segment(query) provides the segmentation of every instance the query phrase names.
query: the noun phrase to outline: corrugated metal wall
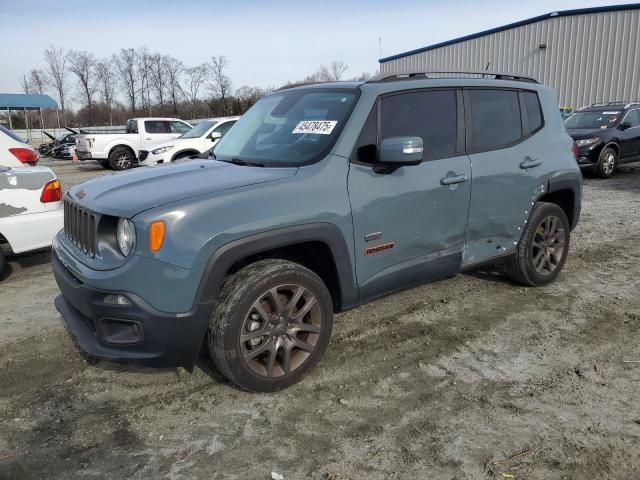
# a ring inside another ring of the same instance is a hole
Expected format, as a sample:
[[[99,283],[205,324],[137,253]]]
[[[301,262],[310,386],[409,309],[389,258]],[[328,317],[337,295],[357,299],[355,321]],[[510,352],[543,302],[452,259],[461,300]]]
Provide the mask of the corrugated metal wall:
[[[595,102],[619,100],[640,100],[640,10],[623,10],[552,18],[474,39],[382,63],[380,67],[381,72],[396,70],[463,70],[484,71],[489,63],[488,70],[521,74],[533,77],[558,91],[560,105],[578,108]],[[541,43],[546,43],[547,49],[538,48]]]

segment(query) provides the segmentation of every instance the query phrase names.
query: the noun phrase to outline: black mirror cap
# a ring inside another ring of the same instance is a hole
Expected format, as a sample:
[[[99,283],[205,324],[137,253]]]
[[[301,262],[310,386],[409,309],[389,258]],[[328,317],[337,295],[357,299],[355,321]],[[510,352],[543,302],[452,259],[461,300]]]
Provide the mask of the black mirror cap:
[[[631,123],[627,122],[624,122],[619,125],[619,129],[623,131],[628,129],[632,127]]]

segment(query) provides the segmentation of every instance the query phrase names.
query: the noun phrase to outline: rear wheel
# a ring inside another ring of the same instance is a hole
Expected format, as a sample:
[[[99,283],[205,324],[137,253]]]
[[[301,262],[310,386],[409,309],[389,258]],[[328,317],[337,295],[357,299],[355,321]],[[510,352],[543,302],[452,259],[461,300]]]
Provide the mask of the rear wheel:
[[[331,297],[325,285],[317,275],[301,265],[283,260],[262,260],[243,268],[228,280],[223,287],[211,319],[208,337],[209,354],[220,371],[231,381],[245,390],[261,392],[273,392],[287,387],[297,382],[316,365],[322,356],[330,338],[333,322],[333,313]]]
[[[558,205],[544,202],[537,202],[534,206],[515,254],[506,261],[507,274],[515,281],[530,286],[540,286],[552,282],[559,274],[566,260],[570,239],[570,226],[564,211]]]
[[[112,151],[109,156],[109,162],[112,169],[117,170],[125,170],[131,168],[133,165],[134,160],[134,156],[132,152],[127,148],[121,147],[122,148],[117,148]]]
[[[608,147],[604,148],[600,154],[596,170],[597,175],[601,178],[608,178],[612,176],[617,168],[618,158],[617,152],[612,148]]]

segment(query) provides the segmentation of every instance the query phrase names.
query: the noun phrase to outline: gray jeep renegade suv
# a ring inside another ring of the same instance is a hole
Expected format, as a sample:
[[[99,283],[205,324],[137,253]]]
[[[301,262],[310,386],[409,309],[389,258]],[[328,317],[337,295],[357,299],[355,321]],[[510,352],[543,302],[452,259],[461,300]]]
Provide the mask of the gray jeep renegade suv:
[[[334,314],[403,288],[451,276],[482,264],[500,264],[513,280],[533,287],[554,281],[566,261],[571,231],[578,221],[581,204],[581,178],[553,91],[528,78],[495,74],[444,75],[406,72],[382,74],[364,83],[336,83],[289,88],[265,97],[249,110],[217,145],[211,158],[121,173],[95,179],[69,189],[65,196],[65,227],[54,240],[53,269],[62,294],[54,302],[81,348],[93,357],[152,365],[193,367],[203,346],[219,370],[238,386],[251,391],[275,391],[297,382],[319,361],[330,339]]]

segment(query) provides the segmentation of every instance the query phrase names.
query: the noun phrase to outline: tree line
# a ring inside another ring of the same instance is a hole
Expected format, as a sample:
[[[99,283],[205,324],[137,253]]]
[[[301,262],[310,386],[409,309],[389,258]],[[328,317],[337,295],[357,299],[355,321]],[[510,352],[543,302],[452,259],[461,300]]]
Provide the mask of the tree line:
[[[123,48],[107,58],[99,58],[86,50],[67,50],[51,45],[43,51],[44,69],[33,68],[20,79],[24,93],[51,94],[59,101],[61,124],[70,126],[121,125],[129,118],[137,116],[171,116],[189,119],[242,114],[263,96],[275,91],[276,87],[262,88],[244,85],[234,90],[232,81],[227,72],[229,61],[224,55],[212,56],[210,60],[197,65],[187,65],[179,59],[166,54],[150,51],[147,47],[133,48]],[[333,61],[326,65],[319,66],[315,72],[298,81],[288,82],[284,86],[292,84],[344,80],[348,67],[343,61]],[[365,80],[371,76],[367,72],[348,80]],[[71,109],[71,99],[79,108]]]

